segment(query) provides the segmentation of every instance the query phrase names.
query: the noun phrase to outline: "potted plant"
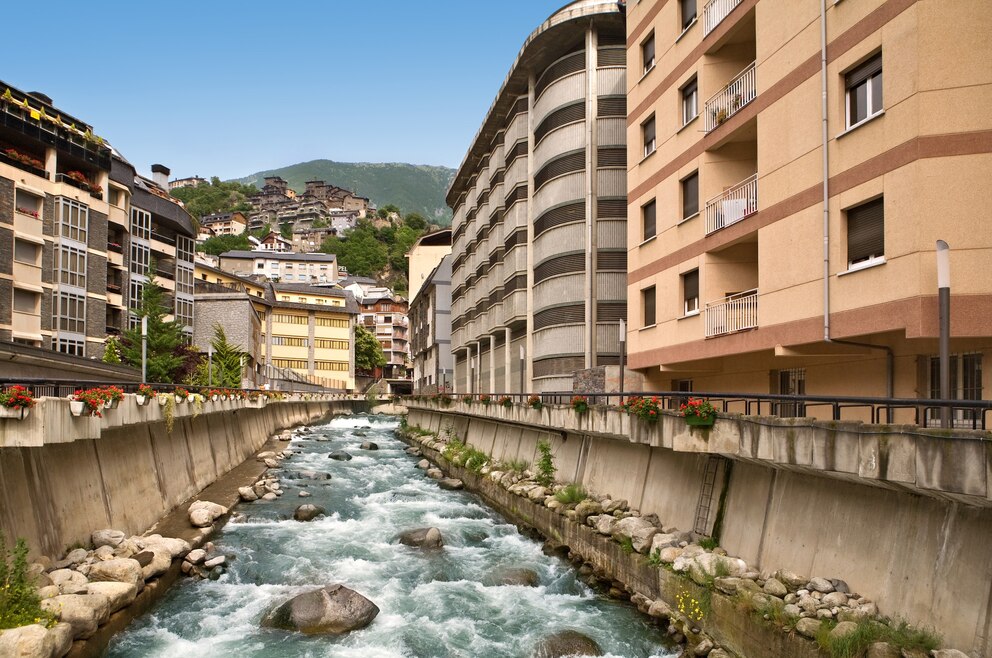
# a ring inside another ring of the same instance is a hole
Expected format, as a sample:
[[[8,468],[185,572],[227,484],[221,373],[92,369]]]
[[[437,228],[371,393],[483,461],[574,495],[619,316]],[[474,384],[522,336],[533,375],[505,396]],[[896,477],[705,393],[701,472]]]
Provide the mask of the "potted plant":
[[[473,396],[471,395],[464,395],[462,398],[462,402],[468,405],[471,405],[473,401]]]
[[[527,404],[533,409],[537,410],[541,410],[543,407],[543,402],[540,396],[536,395],[530,395],[527,400]]]
[[[187,401],[191,401],[191,395],[187,389],[180,387],[174,388],[173,394],[177,403],[182,403]]]
[[[570,405],[577,414],[583,414],[587,412],[589,408],[588,397],[581,395],[576,395],[571,398]]]
[[[73,416],[77,417],[84,414],[92,416],[102,417],[102,411],[106,402],[106,393],[103,389],[97,388],[82,390],[84,389],[77,389],[70,399],[70,412]]]
[[[155,392],[148,384],[139,384],[135,398],[138,406],[143,406],[147,404],[148,400],[155,397]]]
[[[680,406],[680,410],[685,420],[686,424],[691,426],[712,427],[716,418],[716,410],[707,400],[699,398],[689,398],[688,401]]]
[[[659,402],[659,398],[655,397],[648,398],[635,396],[628,399],[620,406],[626,413],[637,416],[642,419],[653,423],[659,419],[661,408]]]
[[[492,400],[489,394],[482,394],[480,395],[479,396],[479,400],[484,406],[488,406],[491,402]]]
[[[0,392],[0,418],[10,418],[23,419],[27,417],[29,413],[29,409],[34,406],[36,402],[30,390],[23,386],[19,385],[13,385]]]
[[[513,404],[512,397],[505,395],[500,397],[499,404],[506,408],[511,408]]]
[[[113,409],[117,407],[122,399],[123,399],[124,393],[122,389],[116,386],[111,385],[109,387],[102,389],[105,397],[105,409]]]

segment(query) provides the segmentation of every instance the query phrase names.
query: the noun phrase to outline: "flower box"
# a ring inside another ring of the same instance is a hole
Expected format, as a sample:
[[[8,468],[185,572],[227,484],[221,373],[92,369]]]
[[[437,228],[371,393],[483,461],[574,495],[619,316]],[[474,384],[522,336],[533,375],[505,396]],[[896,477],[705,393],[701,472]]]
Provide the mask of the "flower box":
[[[687,425],[701,427],[712,427],[716,420],[715,416],[704,417],[696,416],[686,416],[684,419]]]
[[[148,397],[144,395],[136,395],[135,398],[136,402],[138,406],[144,406],[146,405],[148,401]]]
[[[70,412],[72,416],[77,417],[82,416],[84,412],[85,406],[85,402],[81,400],[71,400],[69,404],[70,408]]]
[[[0,418],[10,418],[20,420],[26,418],[29,414],[29,409],[22,407],[12,407],[0,406]]]

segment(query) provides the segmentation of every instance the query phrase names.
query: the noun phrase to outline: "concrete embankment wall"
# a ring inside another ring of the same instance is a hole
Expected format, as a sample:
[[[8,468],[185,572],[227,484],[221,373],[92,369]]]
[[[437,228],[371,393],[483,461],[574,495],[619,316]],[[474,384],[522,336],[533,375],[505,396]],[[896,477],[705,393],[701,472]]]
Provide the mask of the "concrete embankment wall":
[[[964,503],[952,493],[941,491],[929,496],[887,483],[797,469],[791,466],[758,462],[729,453],[720,466],[706,523],[711,531],[719,512],[722,519],[721,546],[756,568],[767,570],[785,569],[805,575],[844,579],[853,590],[876,601],[882,614],[907,619],[915,624],[932,627],[944,635],[946,644],[975,656],[992,656],[992,532],[992,508]],[[624,499],[643,513],[656,513],[666,526],[693,530],[706,463],[713,453],[681,452],[672,448],[633,442],[631,438],[590,435],[553,427],[503,423],[498,419],[411,407],[408,424],[436,431],[448,429],[498,460],[521,459],[535,464],[539,439],[551,442],[560,481],[577,481],[592,491]]]
[[[5,421],[5,442],[0,442],[0,530],[9,539],[25,537],[33,553],[59,557],[70,545],[87,544],[93,530],[112,527],[130,534],[141,533],[177,505],[185,501],[256,452],[275,430],[313,421],[335,412],[351,412],[351,401],[309,401],[275,402],[262,407],[229,408],[193,415],[185,410],[177,415],[172,431],[168,432],[157,405],[139,408],[126,398],[120,409],[107,412],[104,418],[70,418],[65,400],[42,401],[26,421]],[[40,443],[29,435],[32,428],[45,434],[40,445],[10,446],[19,428],[13,422],[24,422],[19,436],[27,443]],[[72,433],[53,430],[61,423],[74,427]],[[83,426],[96,429],[86,439]]]

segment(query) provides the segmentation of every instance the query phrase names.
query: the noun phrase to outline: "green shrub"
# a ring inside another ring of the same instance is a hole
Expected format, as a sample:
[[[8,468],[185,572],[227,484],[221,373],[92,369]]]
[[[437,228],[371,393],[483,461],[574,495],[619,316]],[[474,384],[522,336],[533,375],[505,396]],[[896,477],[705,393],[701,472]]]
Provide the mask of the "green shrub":
[[[618,542],[621,548],[625,553],[630,554],[634,553],[634,548],[631,537],[621,535]]]
[[[816,639],[818,644],[833,658],[856,658],[863,655],[871,645],[877,642],[887,642],[898,650],[921,650],[926,654],[940,645],[942,638],[931,630],[914,628],[904,621],[900,621],[893,626],[873,619],[863,619],[858,622],[855,630],[843,637],[833,637],[829,634],[837,625],[833,620],[825,620],[821,626]]]
[[[521,474],[528,469],[530,464],[526,460],[516,459],[505,461],[502,465],[503,470],[516,473]]]
[[[586,499],[589,496],[581,484],[573,483],[566,486],[555,494],[555,498],[560,502],[564,504],[576,504]]]
[[[716,539],[712,537],[705,537],[699,541],[698,545],[703,548],[711,551],[717,547],[718,543]]]
[[[551,450],[551,446],[548,441],[542,439],[538,444],[538,450],[540,454],[537,464],[537,473],[535,480],[540,484],[546,487],[553,484],[556,470]]]
[[[8,552],[2,533],[0,533],[0,630],[38,623],[50,628],[56,623],[54,616],[40,608],[40,599],[27,571],[27,559],[28,549],[24,539],[18,539],[12,554]]]

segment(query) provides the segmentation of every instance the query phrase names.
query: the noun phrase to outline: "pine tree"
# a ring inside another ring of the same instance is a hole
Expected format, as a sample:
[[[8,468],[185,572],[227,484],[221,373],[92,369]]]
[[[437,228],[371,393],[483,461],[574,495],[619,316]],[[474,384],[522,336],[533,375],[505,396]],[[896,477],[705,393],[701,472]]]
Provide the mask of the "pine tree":
[[[143,286],[141,306],[137,311],[131,311],[139,318],[147,317],[147,381],[161,383],[174,383],[177,372],[185,363],[178,350],[183,341],[181,325],[174,321],[165,321],[164,317],[172,311],[165,306],[163,299],[163,290],[149,275],[149,281]],[[124,333],[121,348],[122,359],[127,364],[140,369],[142,362],[142,343],[140,322],[134,327]]]
[[[113,335],[107,338],[105,345],[105,350],[102,359],[103,363],[117,365],[121,364],[120,353],[120,346],[118,341]]]
[[[244,353],[226,339],[226,335],[220,324],[214,324],[214,336],[211,342],[213,353],[211,362],[202,361],[198,367],[194,380],[197,385],[229,388],[240,388],[242,384],[242,366]]]

